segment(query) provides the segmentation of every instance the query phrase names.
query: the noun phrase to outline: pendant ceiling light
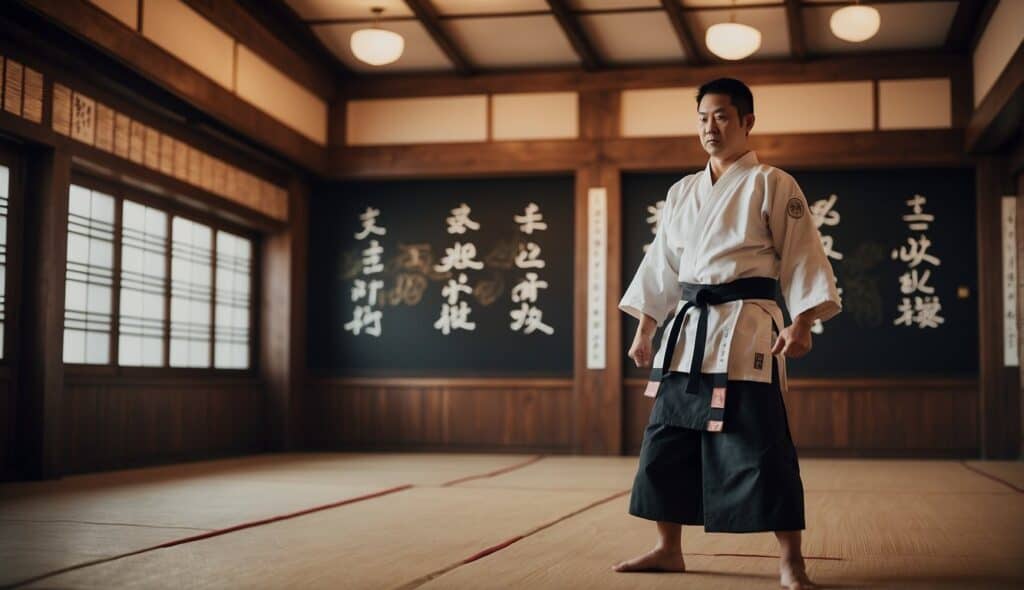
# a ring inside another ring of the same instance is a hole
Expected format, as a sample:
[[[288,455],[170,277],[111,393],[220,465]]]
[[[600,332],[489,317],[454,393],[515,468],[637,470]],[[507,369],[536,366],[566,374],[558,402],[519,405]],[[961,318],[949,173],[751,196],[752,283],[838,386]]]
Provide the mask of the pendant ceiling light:
[[[400,58],[404,49],[404,40],[402,36],[394,32],[377,28],[377,19],[384,10],[380,7],[372,7],[375,17],[371,28],[357,30],[350,37],[350,48],[355,57],[364,62],[376,66],[384,65],[394,62]]]
[[[729,22],[714,24],[707,29],[705,36],[705,42],[709,51],[721,58],[728,60],[739,60],[751,55],[759,49],[761,44],[761,33],[757,28],[735,22],[734,14],[731,10]],[[735,0],[732,2],[735,7]]]
[[[862,42],[874,36],[880,28],[880,14],[874,7],[857,4],[844,7],[834,12],[830,19],[830,27],[834,35],[839,38],[851,42]]]

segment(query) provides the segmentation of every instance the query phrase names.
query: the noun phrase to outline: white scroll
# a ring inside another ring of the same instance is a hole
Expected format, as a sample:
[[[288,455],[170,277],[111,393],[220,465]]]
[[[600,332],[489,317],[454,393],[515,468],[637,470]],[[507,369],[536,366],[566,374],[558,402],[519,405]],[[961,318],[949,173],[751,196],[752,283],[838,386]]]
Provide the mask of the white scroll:
[[[607,193],[605,187],[589,188],[588,195],[587,257],[587,327],[586,331],[587,359],[587,369],[604,369],[606,365],[606,297],[607,235]]]

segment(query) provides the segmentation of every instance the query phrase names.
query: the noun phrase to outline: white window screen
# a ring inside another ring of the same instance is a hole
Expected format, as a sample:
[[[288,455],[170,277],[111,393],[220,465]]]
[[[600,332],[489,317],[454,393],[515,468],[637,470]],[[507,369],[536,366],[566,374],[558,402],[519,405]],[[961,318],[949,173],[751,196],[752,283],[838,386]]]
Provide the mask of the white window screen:
[[[0,359],[5,357],[5,347],[4,336],[6,321],[5,313],[6,309],[6,276],[7,254],[7,229],[8,203],[10,188],[10,171],[8,167],[0,165]]]
[[[64,344],[63,358],[65,363],[105,364],[109,362],[113,265],[114,200],[111,196],[76,185],[71,185],[69,195]]]
[[[250,305],[251,266],[251,244],[249,240],[218,230],[217,235],[216,261],[215,328],[215,368],[245,369],[249,366]]]
[[[170,365],[174,367],[210,367],[211,299],[211,263],[212,233],[209,227],[175,216],[172,223],[172,240]]]
[[[119,320],[119,364],[127,366],[164,366],[165,307],[167,232],[167,214],[159,210],[126,200],[122,206],[121,275]]]

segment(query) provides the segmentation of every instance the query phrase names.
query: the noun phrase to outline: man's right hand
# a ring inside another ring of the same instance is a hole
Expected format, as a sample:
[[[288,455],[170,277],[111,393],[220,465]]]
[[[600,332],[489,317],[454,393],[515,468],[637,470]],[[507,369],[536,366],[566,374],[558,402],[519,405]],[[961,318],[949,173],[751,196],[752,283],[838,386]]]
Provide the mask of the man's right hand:
[[[633,342],[628,353],[628,357],[635,361],[637,367],[649,367],[653,359],[652,344],[653,337],[657,326],[657,321],[645,314],[635,334]]]

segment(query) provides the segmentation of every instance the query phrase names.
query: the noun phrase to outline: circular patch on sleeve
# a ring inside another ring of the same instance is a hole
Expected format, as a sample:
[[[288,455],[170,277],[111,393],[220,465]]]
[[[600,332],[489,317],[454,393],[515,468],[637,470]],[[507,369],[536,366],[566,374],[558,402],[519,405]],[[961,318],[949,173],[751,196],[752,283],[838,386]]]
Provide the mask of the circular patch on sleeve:
[[[801,198],[794,197],[789,200],[787,204],[787,214],[791,217],[798,219],[804,216],[805,208]]]

